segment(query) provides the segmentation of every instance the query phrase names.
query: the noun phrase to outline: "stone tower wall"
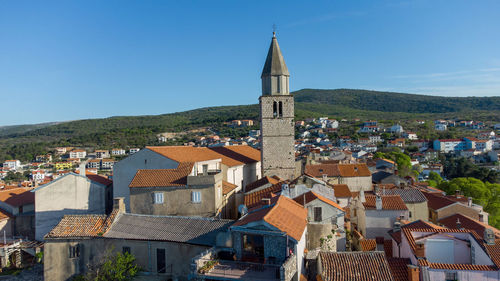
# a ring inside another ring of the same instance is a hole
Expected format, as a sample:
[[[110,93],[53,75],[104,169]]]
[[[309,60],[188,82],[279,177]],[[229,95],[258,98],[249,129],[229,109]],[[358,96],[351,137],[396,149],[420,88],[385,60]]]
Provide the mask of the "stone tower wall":
[[[294,121],[294,101],[293,96],[287,95],[264,95],[260,97],[261,125],[261,138],[262,176],[269,176],[276,175],[285,179],[292,179],[295,171],[295,159],[294,144],[295,140]],[[282,102],[282,116],[274,116],[273,102]]]

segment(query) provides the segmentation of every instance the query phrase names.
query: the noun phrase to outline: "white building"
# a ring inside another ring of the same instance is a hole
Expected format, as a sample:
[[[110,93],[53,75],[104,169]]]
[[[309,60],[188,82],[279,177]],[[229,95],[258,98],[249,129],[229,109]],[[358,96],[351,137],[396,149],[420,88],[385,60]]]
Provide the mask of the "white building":
[[[32,171],[31,176],[34,181],[40,182],[44,180],[46,175],[44,171],[40,170],[34,170],[36,171]]]
[[[74,158],[72,159],[76,158],[81,159],[86,157],[86,151],[84,150],[79,149],[75,149],[75,150],[70,151],[69,156],[69,158]]]
[[[440,124],[435,124],[435,130],[440,131],[446,131],[447,129],[447,125],[445,124],[438,123]]]
[[[112,151],[111,152],[113,156],[117,156],[126,155],[126,151],[124,149],[118,148],[120,149],[112,149]]]
[[[404,132],[403,127],[399,124],[397,124],[390,127],[389,132],[397,134],[400,134]]]
[[[18,160],[7,160],[3,163],[3,167],[6,168],[13,170],[16,170],[21,168],[21,162]]]

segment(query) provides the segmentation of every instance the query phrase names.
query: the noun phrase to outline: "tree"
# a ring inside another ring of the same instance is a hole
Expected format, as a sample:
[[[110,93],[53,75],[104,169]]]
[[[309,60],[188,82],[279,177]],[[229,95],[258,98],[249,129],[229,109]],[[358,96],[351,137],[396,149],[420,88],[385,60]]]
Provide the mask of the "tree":
[[[429,179],[427,181],[430,186],[437,187],[443,180],[441,176],[437,173],[432,171],[429,174]]]
[[[73,280],[84,281],[130,281],[136,276],[140,269],[135,263],[135,257],[131,254],[127,252],[123,253],[119,252],[115,254],[113,252],[113,246],[104,252],[101,257],[98,257],[92,262],[87,265],[87,273],[78,276]]]

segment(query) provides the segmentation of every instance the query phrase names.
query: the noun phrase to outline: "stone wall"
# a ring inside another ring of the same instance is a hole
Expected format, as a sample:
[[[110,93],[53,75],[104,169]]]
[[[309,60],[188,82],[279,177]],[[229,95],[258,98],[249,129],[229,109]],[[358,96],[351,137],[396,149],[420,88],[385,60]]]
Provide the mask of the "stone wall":
[[[295,256],[294,255],[290,255],[283,265],[281,266],[280,271],[280,277],[281,281],[288,281],[292,280],[297,273],[297,260]]]

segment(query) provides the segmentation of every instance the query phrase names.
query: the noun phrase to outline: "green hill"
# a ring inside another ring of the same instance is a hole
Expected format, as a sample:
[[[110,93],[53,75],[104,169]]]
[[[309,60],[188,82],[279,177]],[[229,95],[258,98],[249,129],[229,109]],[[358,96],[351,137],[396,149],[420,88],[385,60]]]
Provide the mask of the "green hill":
[[[120,147],[156,144],[156,134],[168,131],[177,132],[193,128],[208,126],[227,132],[222,123],[236,119],[257,119],[259,115],[258,105],[227,106],[203,108],[182,112],[150,116],[125,116],[74,121],[55,124],[44,124],[0,127],[0,161],[10,157],[27,160],[36,154],[43,153],[49,147],[66,145],[71,146],[106,147],[120,146]],[[362,90],[341,89],[331,90],[304,89],[293,93],[296,101],[296,118],[301,119],[309,117],[329,116],[335,118],[352,118],[386,120],[453,118],[500,122],[500,97],[442,97]],[[246,132],[235,132],[242,135]]]

